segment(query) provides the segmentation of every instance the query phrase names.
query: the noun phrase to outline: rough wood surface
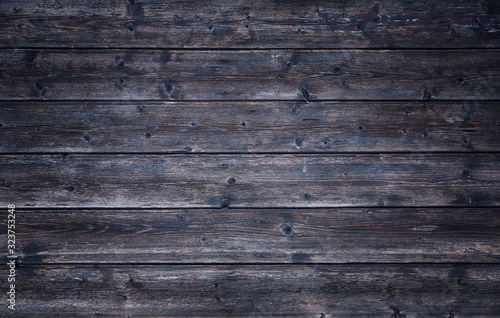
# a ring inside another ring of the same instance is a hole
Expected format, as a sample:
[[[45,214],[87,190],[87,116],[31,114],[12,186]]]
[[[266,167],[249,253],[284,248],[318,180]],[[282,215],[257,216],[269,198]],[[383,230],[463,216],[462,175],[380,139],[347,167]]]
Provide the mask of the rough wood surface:
[[[366,262],[389,263],[435,262],[492,263],[500,261],[500,220],[498,216],[500,209],[457,208],[425,209],[409,208],[389,209],[374,208],[370,209],[312,209],[198,210],[194,209],[178,210],[19,210],[16,217],[19,260],[22,264],[107,263],[326,263]]]
[[[500,51],[494,50],[443,51],[397,50],[392,51],[326,50],[313,51],[301,50],[230,51],[142,50],[2,50],[0,54],[0,99],[7,100],[33,99],[38,100],[303,100],[444,100],[483,100],[500,99]]]
[[[462,152],[497,151],[500,147],[500,102],[471,102],[371,102],[320,102],[316,103],[296,102],[139,102],[131,103],[109,102],[15,102],[0,104],[0,152],[8,153],[23,152],[116,152],[184,152],[188,153],[209,152],[341,152],[451,151]]]
[[[0,169],[1,183],[0,201],[3,206],[13,203],[21,207],[126,207],[281,207],[430,206],[496,206],[500,204],[500,154],[403,154],[285,155],[188,155],[5,155],[0,157]]]
[[[500,5],[498,0],[250,0],[36,0],[0,0],[0,206],[16,204],[16,296],[18,317],[362,317],[425,318],[500,317]],[[7,251],[5,244],[0,253],[0,316],[7,317],[8,278]],[[7,234],[7,217],[0,222],[1,235]]]
[[[457,265],[388,265],[312,266],[107,266],[90,265],[68,266],[31,266],[19,268],[19,303],[16,311],[17,315],[53,317],[88,317],[92,316],[123,317],[297,317],[402,317],[410,318],[433,317],[499,317],[500,266]],[[5,278],[7,274],[4,265],[0,273]],[[1,297],[5,302],[6,292]]]
[[[75,47],[222,48],[363,48],[371,47],[412,48],[448,48],[499,47],[500,43],[500,8],[495,0],[454,1],[450,0],[396,1],[368,0],[356,1],[336,0],[292,1],[272,0],[240,1],[187,1],[183,0],[169,1],[139,0],[99,1],[46,0],[34,2],[30,0],[5,0],[0,3],[0,45],[4,47]]]

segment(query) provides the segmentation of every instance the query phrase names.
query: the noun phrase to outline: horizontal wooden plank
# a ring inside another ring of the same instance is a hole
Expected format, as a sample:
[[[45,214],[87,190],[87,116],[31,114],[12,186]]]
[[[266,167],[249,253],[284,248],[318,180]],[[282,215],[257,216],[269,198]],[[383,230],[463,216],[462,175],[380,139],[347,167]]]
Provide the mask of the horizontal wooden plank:
[[[97,1],[45,0],[34,3],[30,0],[5,0],[0,3],[0,44],[5,47],[109,47],[228,48],[300,48],[307,47],[330,48],[394,47],[399,48],[445,48],[500,47],[499,18],[500,9],[494,0],[484,1],[476,0],[463,2],[450,0],[394,1],[371,0],[353,1],[338,0],[332,1],[324,0],[306,1],[257,0],[251,2],[230,0],[206,2],[178,0],[174,1],[142,0]]]
[[[86,317],[95,316],[118,317],[223,317],[361,317],[499,317],[500,307],[497,300],[500,294],[500,266],[460,265],[429,265],[289,266],[88,266],[75,266],[31,266],[18,268],[16,314],[26,316],[39,315],[42,311],[46,317]],[[0,274],[4,277],[9,276],[3,264]],[[6,293],[2,293],[2,301],[6,302]]]
[[[316,103],[294,102],[141,102],[131,103],[101,102],[16,102],[0,105],[0,152],[8,153],[23,152],[162,152],[242,152],[247,153],[270,152],[320,152],[449,151],[462,152],[496,151],[500,149],[500,103],[470,101],[453,103],[439,102],[376,103],[372,102],[320,102]]]
[[[2,50],[0,54],[0,99],[7,100],[33,99],[40,100],[259,100],[425,100],[478,100],[500,99],[500,50],[456,51],[363,51],[321,50],[317,51],[281,50],[249,51],[189,51],[61,50]]]
[[[52,210],[45,211],[21,210],[16,212],[16,230],[18,261],[25,264],[55,263],[257,263],[337,263],[360,262],[398,263],[429,262],[494,263],[500,261],[500,244],[498,238],[500,234],[500,209],[465,208],[461,209],[422,209],[412,208],[386,209],[374,208],[370,209],[319,209],[205,210]],[[2,225],[3,232],[7,233],[6,225]],[[9,261],[5,256],[3,263]]]
[[[5,155],[0,157],[0,171],[2,191],[0,195],[1,205],[15,204],[21,207],[143,207],[283,207],[398,206],[496,206],[500,204],[500,154],[422,154],[276,155],[180,155]]]

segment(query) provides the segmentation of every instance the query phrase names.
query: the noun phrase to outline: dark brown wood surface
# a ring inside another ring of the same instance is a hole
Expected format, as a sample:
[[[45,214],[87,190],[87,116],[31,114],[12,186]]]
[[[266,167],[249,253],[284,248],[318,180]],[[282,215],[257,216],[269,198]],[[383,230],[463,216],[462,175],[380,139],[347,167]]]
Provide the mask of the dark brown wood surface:
[[[44,0],[36,2],[28,0],[9,0],[0,2],[0,45],[10,47],[92,47],[187,48],[384,48],[443,48],[500,47],[499,20],[500,9],[496,0],[475,0],[463,1],[441,0],[403,1],[362,0],[358,1],[337,0],[333,1],[324,0],[304,1],[260,0],[249,2],[228,0],[207,2],[178,0],[172,1],[136,0],[100,1]]]
[[[214,266],[178,266],[162,265],[152,266],[72,265],[19,267],[19,294],[23,295],[17,309],[28,316],[38,317],[42,313],[50,313],[50,317],[90,317],[94,316],[115,317],[256,317],[405,317],[409,318],[434,317],[497,317],[500,313],[500,306],[497,301],[500,294],[500,267],[493,265],[395,265],[372,264],[368,265],[305,266],[238,266],[234,265]],[[7,272],[1,269],[0,273],[4,278]]]
[[[319,152],[390,152],[447,151],[464,152],[497,151],[500,147],[500,103],[475,101],[457,102],[423,102],[319,102],[315,103],[299,102],[195,102],[191,103],[171,102],[50,102],[46,103],[30,102],[12,102],[0,104],[0,152],[6,153],[67,152],[89,152],[126,153],[140,152],[173,153],[177,152],[196,153]]]
[[[327,100],[489,100],[499,99],[500,53],[496,50],[445,50],[441,51],[407,50],[382,51],[378,50],[249,50],[242,51],[132,50],[0,50],[0,98],[4,100],[32,99],[37,100],[298,100],[304,101]]]
[[[20,207],[180,207],[308,207],[403,206],[500,206],[500,180],[498,176],[500,154],[471,154],[467,156],[452,154],[401,154],[311,155],[183,155],[8,155],[0,157],[1,194],[0,201],[3,206],[16,201]]]
[[[0,4],[0,205],[16,204],[16,315],[8,310],[7,215],[2,212],[0,254],[0,317],[7,317],[407,317],[500,317],[500,5],[497,0],[443,1],[363,0],[257,0],[253,1],[149,0],[2,0]]]
[[[500,259],[500,231],[499,208],[442,208],[438,209],[420,208],[369,208],[361,209],[346,208],[340,209],[196,209],[170,210],[41,210],[22,210],[17,213],[20,260],[21,264],[103,263],[239,263],[343,263],[362,262],[385,263],[446,262],[475,263],[497,263]]]

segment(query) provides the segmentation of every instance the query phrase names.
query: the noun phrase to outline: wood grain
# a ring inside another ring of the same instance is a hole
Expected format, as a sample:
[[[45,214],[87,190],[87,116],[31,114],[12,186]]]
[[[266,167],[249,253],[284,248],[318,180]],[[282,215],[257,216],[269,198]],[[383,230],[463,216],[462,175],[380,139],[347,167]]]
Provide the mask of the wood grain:
[[[349,50],[329,50],[311,51],[303,50],[225,51],[133,50],[2,50],[0,54],[0,99],[7,100],[31,99],[36,100],[243,100],[421,100],[483,100],[500,99],[500,51],[495,50],[407,51]]]
[[[500,5],[498,0],[358,0],[211,0],[0,0],[0,205],[16,204],[16,317],[369,317],[418,318],[500,317]],[[1,303],[6,305],[9,289],[6,245],[0,254]],[[7,234],[7,222],[0,222],[0,232]]]
[[[306,1],[257,0],[250,3],[243,1],[188,1],[182,0],[168,1],[140,0],[99,1],[44,0],[35,2],[28,0],[7,0],[0,3],[0,45],[4,47],[86,47],[211,48],[383,48],[444,48],[499,47],[499,8],[494,0],[485,1],[475,0],[463,3],[451,0],[393,1],[368,1],[322,0]]]
[[[49,317],[86,317],[95,316],[118,317],[130,316],[135,317],[219,317],[223,316],[240,317],[391,317],[499,317],[500,307],[497,301],[500,294],[500,266],[457,265],[376,265],[310,266],[106,266],[91,265],[63,266],[32,266],[19,268],[19,297],[16,314],[27,316],[37,316],[42,312]],[[7,274],[4,265],[0,273],[5,278]],[[4,302],[6,293],[2,293]]]
[[[352,262],[403,263],[426,262],[494,263],[500,261],[500,221],[498,217],[500,209],[458,208],[425,209],[409,208],[387,209],[380,208],[352,209],[277,209],[236,210],[232,209],[140,210],[21,210],[17,212],[17,236],[19,256],[18,260],[21,264],[108,263],[235,263],[347,263]]]
[[[384,102],[320,102],[316,103],[296,102],[137,102],[133,103],[107,102],[13,102],[0,105],[0,152],[8,153],[67,152],[107,152],[208,153],[317,152],[449,151],[462,152],[497,151],[500,147],[500,104],[496,102],[472,102]]]
[[[142,207],[285,207],[428,206],[496,206],[500,204],[499,154],[398,154],[300,155],[180,155],[5,155],[0,157],[0,169],[1,183],[0,202],[5,206],[13,203],[20,207]]]

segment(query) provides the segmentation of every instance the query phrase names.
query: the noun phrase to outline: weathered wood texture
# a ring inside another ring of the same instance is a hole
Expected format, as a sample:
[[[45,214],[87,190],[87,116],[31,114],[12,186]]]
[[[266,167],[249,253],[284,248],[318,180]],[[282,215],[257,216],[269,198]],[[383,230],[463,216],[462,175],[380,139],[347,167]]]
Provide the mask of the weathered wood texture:
[[[320,102],[316,103],[296,102],[139,102],[131,103],[109,102],[16,102],[0,104],[0,152],[8,153],[23,152],[163,152],[207,152],[345,152],[448,151],[463,152],[496,151],[500,150],[500,102],[470,102],[384,102]]]
[[[38,100],[225,100],[427,100],[435,99],[466,100],[481,100],[500,99],[500,51],[494,50],[409,51],[329,50],[311,51],[289,50],[242,51],[94,50],[0,50],[0,99],[7,100],[33,99]]]
[[[6,155],[0,157],[1,194],[0,201],[4,206],[13,203],[21,207],[212,207],[300,207],[385,206],[496,206],[500,204],[499,154],[470,154],[466,156],[455,154],[411,154],[307,155],[190,155],[181,154],[177,155]]]
[[[149,0],[0,0],[0,205],[16,204],[16,251],[18,263],[16,316],[23,317],[396,317],[500,317],[500,6],[497,0],[430,0],[414,1],[392,0],[265,0],[171,1]],[[7,304],[7,266],[0,264],[1,304]],[[5,265],[7,248],[3,244],[0,260]],[[0,232],[7,233],[6,222],[0,223]]]
[[[450,0],[396,1],[369,0],[357,1],[336,0],[292,1],[273,0],[241,1],[163,1],[143,0],[96,1],[48,0],[34,2],[30,0],[5,0],[0,3],[0,45],[4,47],[98,47],[181,48],[360,48],[381,47],[400,48],[445,48],[500,47],[500,9],[497,0],[454,1]]]
[[[17,221],[19,261],[23,264],[102,263],[312,263],[337,263],[360,262],[397,263],[428,262],[494,263],[500,261],[500,220],[498,216],[500,209],[457,208],[427,209],[408,208],[390,209],[288,209],[235,210],[231,209],[205,210],[53,210],[44,211],[22,210],[17,212]]]
[[[25,317],[86,317],[95,316],[118,317],[218,317],[396,317],[416,318],[427,317],[499,317],[500,266],[458,265],[387,265],[317,266],[111,266],[102,265],[56,266],[46,266],[19,267],[19,302],[16,313]],[[7,271],[3,268],[0,273],[3,277],[7,277]],[[6,297],[6,293],[2,293],[2,302]]]

